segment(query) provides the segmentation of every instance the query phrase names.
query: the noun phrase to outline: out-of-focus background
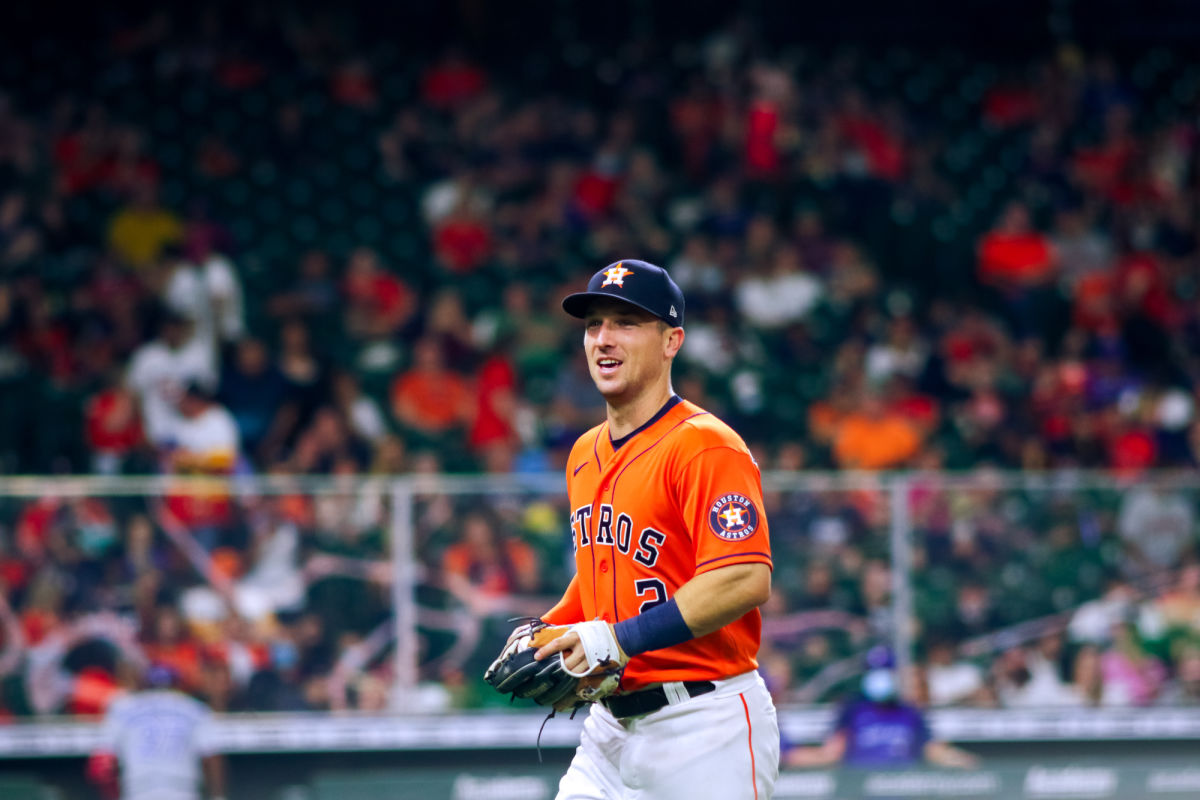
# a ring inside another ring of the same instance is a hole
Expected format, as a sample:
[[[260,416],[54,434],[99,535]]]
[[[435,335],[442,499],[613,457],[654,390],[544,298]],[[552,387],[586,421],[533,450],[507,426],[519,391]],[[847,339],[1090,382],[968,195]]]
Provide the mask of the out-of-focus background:
[[[578,735],[578,721],[551,720],[533,753],[541,713],[492,694],[480,678],[517,616],[545,611],[566,584],[572,564],[561,469],[572,440],[604,417],[559,298],[607,263],[630,256],[667,266],[688,296],[687,343],[675,367],[676,391],[730,421],[763,467],[776,568],[760,660],[790,742],[817,742],[862,676],[862,653],[882,642],[896,648],[907,699],[927,709],[935,733],[984,756],[981,769],[956,775],[787,772],[776,796],[1192,797],[1200,779],[1187,757],[1200,739],[1200,418],[1200,275],[1196,232],[1200,185],[1200,10],[1178,1],[756,2],[301,3],[11,4],[0,12],[0,472],[0,786],[10,797],[91,797],[81,759],[95,747],[98,714],[151,663],[171,665],[187,689],[219,712],[233,799],[548,797]]]

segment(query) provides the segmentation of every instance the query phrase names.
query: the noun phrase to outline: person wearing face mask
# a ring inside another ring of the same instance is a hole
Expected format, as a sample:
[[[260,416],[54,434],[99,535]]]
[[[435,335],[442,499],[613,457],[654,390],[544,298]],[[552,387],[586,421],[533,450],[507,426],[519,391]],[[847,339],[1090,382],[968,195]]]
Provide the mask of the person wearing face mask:
[[[789,767],[823,767],[841,764],[851,767],[868,768],[905,766],[924,762],[938,766],[957,768],[973,768],[979,764],[975,755],[933,737],[922,709],[901,700],[893,655],[887,647],[877,646],[868,651],[865,660],[866,671],[861,682],[861,692],[840,710],[832,733],[819,745],[793,747],[784,754],[783,763]]]

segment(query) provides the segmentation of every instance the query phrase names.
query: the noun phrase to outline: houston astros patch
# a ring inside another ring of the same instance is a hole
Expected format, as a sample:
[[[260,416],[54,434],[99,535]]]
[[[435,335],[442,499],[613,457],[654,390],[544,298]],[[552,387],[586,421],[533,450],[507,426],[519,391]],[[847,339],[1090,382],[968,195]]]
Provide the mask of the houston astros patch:
[[[752,501],[744,495],[736,493],[726,493],[716,498],[711,504],[708,518],[710,527],[717,537],[730,541],[738,541],[748,538],[754,534],[758,527],[758,512]]]

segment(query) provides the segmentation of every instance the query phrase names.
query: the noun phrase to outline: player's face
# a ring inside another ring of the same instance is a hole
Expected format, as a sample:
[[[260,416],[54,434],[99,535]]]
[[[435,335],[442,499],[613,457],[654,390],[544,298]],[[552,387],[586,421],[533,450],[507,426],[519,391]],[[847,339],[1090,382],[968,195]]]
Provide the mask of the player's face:
[[[590,374],[600,393],[611,403],[633,402],[645,392],[669,380],[670,362],[682,341],[682,329],[666,327],[653,315],[627,303],[598,301],[589,310],[585,320],[584,347]]]

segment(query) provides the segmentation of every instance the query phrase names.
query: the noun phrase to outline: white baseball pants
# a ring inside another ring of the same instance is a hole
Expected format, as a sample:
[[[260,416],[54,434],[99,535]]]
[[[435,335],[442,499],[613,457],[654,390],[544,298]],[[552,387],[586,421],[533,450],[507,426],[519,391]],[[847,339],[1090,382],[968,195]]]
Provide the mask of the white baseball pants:
[[[709,797],[724,800],[770,800],[779,771],[780,737],[774,704],[758,672],[750,672],[717,682],[715,691],[692,698],[683,693],[682,700],[643,716],[618,721],[601,703],[593,704],[582,730],[581,742],[568,770],[560,782],[557,800],[702,800]]]

